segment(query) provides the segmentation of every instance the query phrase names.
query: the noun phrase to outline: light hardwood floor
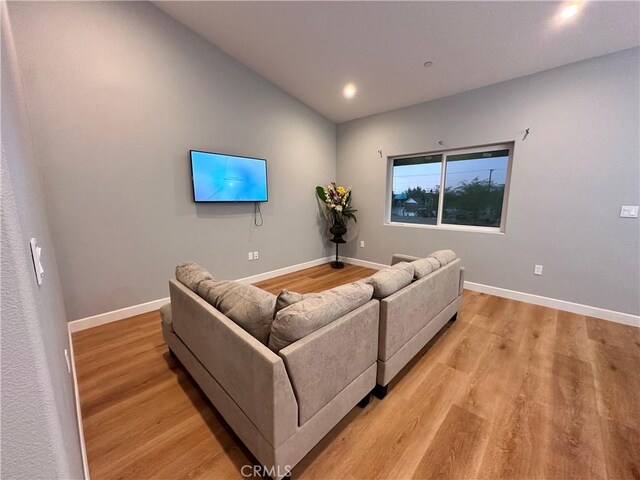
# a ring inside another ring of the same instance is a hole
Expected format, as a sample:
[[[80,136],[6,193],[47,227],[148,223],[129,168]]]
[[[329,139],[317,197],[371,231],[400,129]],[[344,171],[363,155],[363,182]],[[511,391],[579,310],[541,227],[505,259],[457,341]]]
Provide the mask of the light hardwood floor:
[[[441,478],[446,479],[640,479],[640,329],[487,295],[466,291],[458,320],[444,329],[392,385],[385,400],[374,399],[364,410],[357,407],[292,471],[295,479]],[[155,312],[75,333],[73,341],[90,470],[93,479],[206,479],[241,478],[240,468],[255,461],[182,368],[170,358],[161,336],[159,315]],[[276,294],[282,287],[301,292],[317,291],[370,275],[372,270],[351,265],[339,272],[323,265],[256,284]]]

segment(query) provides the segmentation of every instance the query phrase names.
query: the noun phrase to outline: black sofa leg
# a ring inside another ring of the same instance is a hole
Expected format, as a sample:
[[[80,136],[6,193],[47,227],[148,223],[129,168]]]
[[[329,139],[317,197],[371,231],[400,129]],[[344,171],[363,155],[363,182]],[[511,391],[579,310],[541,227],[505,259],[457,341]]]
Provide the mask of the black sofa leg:
[[[177,362],[179,362],[179,360],[175,353],[170,349],[168,349],[169,354],[171,358]]]
[[[382,399],[386,396],[387,392],[388,386],[384,386],[377,384],[376,385],[374,389],[374,394],[377,398]]]
[[[458,312],[457,314],[457,312],[451,317],[450,322],[455,322],[457,319]]]
[[[358,404],[358,405],[360,408],[364,408],[369,404],[371,395],[369,392]]]

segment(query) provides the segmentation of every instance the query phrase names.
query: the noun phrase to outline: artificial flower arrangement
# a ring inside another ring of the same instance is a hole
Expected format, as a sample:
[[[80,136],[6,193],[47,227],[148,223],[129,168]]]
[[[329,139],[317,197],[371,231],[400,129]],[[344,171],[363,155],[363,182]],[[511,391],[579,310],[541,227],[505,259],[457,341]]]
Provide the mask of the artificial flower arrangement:
[[[346,188],[342,186],[338,186],[335,182],[331,182],[328,186],[324,187],[320,186],[316,186],[316,193],[320,200],[325,203],[326,212],[333,226],[345,228],[348,221],[351,220],[357,221],[355,214],[358,210],[351,208],[351,187]]]

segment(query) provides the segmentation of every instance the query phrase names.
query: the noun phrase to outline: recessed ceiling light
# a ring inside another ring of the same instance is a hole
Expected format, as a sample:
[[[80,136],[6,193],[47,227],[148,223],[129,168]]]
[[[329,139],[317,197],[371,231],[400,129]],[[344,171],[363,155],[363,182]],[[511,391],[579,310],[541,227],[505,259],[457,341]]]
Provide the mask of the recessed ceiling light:
[[[343,95],[347,98],[353,98],[355,95],[357,91],[356,86],[352,83],[348,83],[350,84],[345,85],[343,89]]]
[[[422,65],[426,68],[433,66],[433,62],[431,61],[427,61]]]
[[[578,5],[575,3],[573,3],[564,8],[560,14],[561,18],[567,19],[574,16],[578,11]]]

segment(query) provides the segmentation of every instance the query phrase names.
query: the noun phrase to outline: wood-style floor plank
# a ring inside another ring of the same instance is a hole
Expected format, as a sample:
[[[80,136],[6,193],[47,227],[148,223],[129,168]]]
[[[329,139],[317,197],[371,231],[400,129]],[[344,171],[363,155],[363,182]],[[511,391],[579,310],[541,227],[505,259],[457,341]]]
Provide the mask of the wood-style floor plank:
[[[430,375],[421,382],[414,391],[410,401],[401,403],[396,400],[387,404],[386,400],[403,395],[402,388],[399,384],[395,391],[391,391],[378,407],[382,421],[377,422],[373,421],[363,433],[368,440],[369,447],[365,450],[360,448],[361,460],[351,473],[357,478],[409,478],[417,466],[437,433],[438,427],[446,417],[455,400],[461,398],[465,387],[464,375],[456,370],[440,363],[435,363],[430,369]],[[391,423],[395,428],[387,428]],[[340,472],[339,465],[336,473]]]
[[[445,478],[454,479],[640,479],[640,377],[640,329],[466,290],[457,321],[447,325],[393,382],[385,400],[373,399],[365,409],[355,408],[293,469],[295,479],[373,479]],[[85,435],[91,476],[95,479],[242,479],[241,466],[254,464],[251,456],[183,368],[169,356],[161,335],[159,313],[154,312],[75,333],[73,339]],[[370,276],[374,270],[350,265],[339,271],[323,265],[260,282],[256,285],[275,294],[284,288],[302,293],[322,290]]]
[[[556,330],[556,342],[555,351],[570,357],[589,362],[592,360],[592,343],[588,340],[585,316],[567,312],[559,311],[557,315]]]
[[[466,396],[459,405],[482,418],[492,421],[499,413],[500,403],[495,400],[509,394],[509,379],[512,373],[513,369],[517,368],[517,346],[507,338],[492,335],[482,353],[476,369],[468,377]]]
[[[597,397],[598,410],[601,416],[608,419],[615,420],[630,427],[635,427],[640,416],[640,360],[636,355],[628,353],[622,349],[607,345],[603,345],[598,342],[593,346],[594,366],[594,374]]]
[[[611,346],[623,349],[626,353],[640,357],[640,329],[627,325],[613,323],[608,321],[591,317],[585,317],[588,338],[605,346]]]
[[[440,426],[437,433],[412,476],[413,479],[442,479],[475,478],[478,468],[477,464],[482,457],[484,441],[488,426],[486,421],[470,412],[457,406],[453,405]]]
[[[450,342],[447,344],[450,348],[446,355],[446,359],[444,363],[457,370],[467,373],[471,373],[477,370],[482,357],[484,350],[489,347],[490,343],[494,336],[486,330],[476,325],[481,323],[486,318],[475,314],[472,318],[476,322],[470,323],[459,322],[463,327],[456,342]]]
[[[552,411],[553,424],[558,433],[552,437],[552,450],[556,456],[557,474],[562,478],[578,478],[581,474],[591,479],[606,478],[601,429],[599,423],[592,369],[590,364],[576,358],[556,353],[554,359],[552,368],[554,385],[552,398],[550,404]]]
[[[285,289],[301,293],[309,293],[321,291],[341,285],[359,280],[369,276],[377,271],[369,268],[346,264],[343,269],[332,269],[329,264],[309,268],[280,277],[278,277],[255,283],[256,286],[277,295],[281,290]]]
[[[636,480],[640,479],[640,456],[638,448],[640,444],[640,433],[637,429],[631,428],[613,421],[604,418],[600,418],[600,423],[604,441],[607,473],[609,479],[630,480]]]
[[[524,394],[518,393],[501,402],[501,415],[494,424],[477,478],[486,479],[544,479],[555,478],[549,460],[554,455],[550,443],[550,439],[552,428],[550,413],[546,407],[535,402],[528,400]]]

